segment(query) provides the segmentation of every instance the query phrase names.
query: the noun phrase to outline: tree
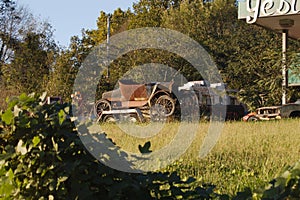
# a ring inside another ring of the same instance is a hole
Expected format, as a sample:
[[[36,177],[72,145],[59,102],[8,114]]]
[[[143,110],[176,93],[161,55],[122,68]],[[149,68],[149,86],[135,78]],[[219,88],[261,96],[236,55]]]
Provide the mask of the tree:
[[[133,8],[134,14],[131,18],[129,27],[130,29],[144,27],[160,27],[162,23],[163,17],[163,13],[172,8],[177,8],[182,0],[141,0],[138,2],[133,4]]]
[[[0,61],[0,78],[2,82],[2,90],[10,90],[15,92],[13,93],[28,92],[40,92],[44,90],[48,80],[48,77],[58,49],[53,39],[53,33],[52,26],[47,22],[38,20],[30,13],[25,8],[18,6],[16,2],[12,0],[0,0]]]
[[[98,45],[106,41],[107,37],[107,30],[108,32],[107,25],[107,20],[110,14],[101,11],[99,16],[97,20],[97,29],[95,30],[90,30],[86,31],[86,33],[90,38],[93,43],[93,45]],[[119,8],[114,11],[114,12],[110,17],[110,21],[111,35],[124,31],[128,29],[128,23],[129,19],[132,14],[130,10],[124,11]]]
[[[68,49],[61,51],[57,57],[55,63],[52,68],[50,72],[50,77],[49,81],[47,85],[47,89],[48,95],[55,96],[61,96],[65,102],[71,102],[71,97],[74,81],[76,77],[78,71],[84,60],[91,50],[92,46],[91,43],[93,43],[89,37],[83,31],[83,36],[81,40],[78,36],[73,36],[71,39],[71,43]]]
[[[13,14],[15,11],[15,4],[10,1],[9,1],[4,0],[0,1],[0,75],[1,73],[1,66],[11,57],[11,53],[9,49],[11,47],[12,47],[15,42],[13,38],[12,39],[13,31],[9,31],[13,27],[7,27],[11,24],[15,24],[13,23],[9,23],[9,21],[13,21],[16,20],[17,22],[18,17]]]
[[[281,98],[281,84],[282,80],[281,73],[281,40],[279,35],[269,30],[253,25],[249,25],[244,22],[237,19],[237,15],[238,11],[234,1],[230,0],[200,1],[183,1],[180,5],[180,9],[172,9],[164,15],[163,26],[180,31],[187,34],[202,45],[208,52],[212,56],[220,71],[224,81],[229,87],[241,90],[240,99],[251,108],[255,108],[264,105],[273,105],[280,104]],[[289,51],[297,49],[295,42],[290,44]]]
[[[6,83],[9,88],[14,88],[21,92],[29,93],[34,92],[41,92],[45,90],[45,86],[47,83],[50,70],[54,60],[55,49],[51,46],[45,47],[45,42],[46,35],[33,33],[28,33],[24,41],[18,43],[14,50],[14,57],[11,61],[11,63],[5,66],[3,76]]]
[[[174,29],[181,32],[186,34],[201,44],[210,54],[214,59],[216,63],[220,69],[226,67],[228,55],[231,55],[231,46],[229,45],[232,35],[232,34],[238,25],[237,16],[237,9],[234,4],[234,1],[230,0],[222,0],[208,1],[197,0],[193,1],[185,1],[181,2],[179,9],[174,8],[169,11],[165,13],[163,26],[167,28]]]
[[[164,27],[178,31],[189,36],[203,46],[213,59],[217,65],[225,83],[231,88],[237,89],[241,90],[240,99],[252,108],[264,105],[271,105],[280,103],[281,95],[281,69],[280,65],[281,51],[281,40],[279,36],[273,32],[254,25],[249,25],[244,22],[237,19],[237,11],[236,1],[232,0],[216,0],[212,1],[194,0],[141,0],[133,5],[133,11],[123,11],[118,9],[111,15],[111,36],[125,30],[144,27]],[[197,80],[201,79],[201,75],[196,73],[192,66],[177,55],[167,52],[154,49],[143,49],[130,52],[110,64],[110,78],[101,80],[101,91],[111,89],[122,76],[128,71],[134,67],[148,63],[158,63],[170,66],[181,73],[189,80]],[[105,43],[107,35],[107,20],[108,14],[101,12],[97,22],[97,29],[86,31],[83,44],[94,46]],[[296,51],[299,42],[291,43],[289,51]],[[289,90],[290,95],[294,90]]]
[[[36,30],[38,25],[34,23],[33,17],[26,9],[22,7],[18,7],[14,0],[0,0],[0,75],[1,73],[1,66],[6,63],[10,62],[14,55],[14,50],[20,41],[22,41],[26,36],[28,32]]]
[[[224,72],[224,80],[233,88],[237,88],[241,90],[240,96],[241,100],[248,104],[249,107],[253,109],[261,106],[280,105],[282,94],[281,88],[282,82],[281,59],[282,55],[281,42],[281,35],[274,32],[255,25],[249,25],[242,21],[242,23],[237,30],[236,28],[232,39],[228,46],[231,46],[234,50],[232,54],[228,56],[229,60],[225,71]],[[299,42],[291,40],[289,42],[289,52],[292,53],[299,49]],[[296,94],[294,88],[289,88],[289,99]]]

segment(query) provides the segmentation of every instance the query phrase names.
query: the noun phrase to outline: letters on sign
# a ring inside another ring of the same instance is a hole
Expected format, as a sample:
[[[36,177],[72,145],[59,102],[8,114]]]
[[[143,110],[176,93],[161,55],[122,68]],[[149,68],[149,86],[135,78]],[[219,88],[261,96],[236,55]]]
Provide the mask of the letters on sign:
[[[247,17],[246,19],[247,23],[255,23],[258,17],[263,16],[281,15],[292,14],[296,14],[300,13],[300,11],[297,7],[298,0],[246,0],[247,7],[247,11],[253,15]]]

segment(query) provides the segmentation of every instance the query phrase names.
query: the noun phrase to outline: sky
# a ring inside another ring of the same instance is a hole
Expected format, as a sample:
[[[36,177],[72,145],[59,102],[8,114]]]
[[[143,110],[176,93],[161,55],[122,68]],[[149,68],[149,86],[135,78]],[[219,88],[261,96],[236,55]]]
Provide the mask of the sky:
[[[60,46],[68,47],[69,43],[71,37],[76,35],[81,37],[81,29],[96,29],[96,22],[101,10],[107,13],[111,13],[118,8],[126,11],[129,7],[132,11],[132,6],[133,2],[138,2],[138,0],[84,0],[86,1],[78,0],[47,0],[49,1],[41,0],[17,0],[18,5],[22,5],[26,7],[32,14],[43,21],[47,20],[53,27],[54,31],[54,38]]]

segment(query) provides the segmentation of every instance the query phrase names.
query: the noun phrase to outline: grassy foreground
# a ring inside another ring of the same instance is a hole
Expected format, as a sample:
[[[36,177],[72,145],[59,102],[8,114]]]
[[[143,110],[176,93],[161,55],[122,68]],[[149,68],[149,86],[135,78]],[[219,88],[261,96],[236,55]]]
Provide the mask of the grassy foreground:
[[[299,160],[300,146],[300,120],[296,119],[290,119],[286,120],[272,121],[254,123],[236,122],[226,122],[216,144],[207,156],[203,158],[199,158],[199,153],[203,140],[207,133],[210,124],[206,122],[200,122],[192,143],[179,160],[162,170],[171,172],[177,171],[181,177],[187,177],[194,176],[197,180],[197,184],[211,184],[216,185],[216,191],[222,193],[233,195],[242,190],[248,187],[254,190],[266,186],[273,178],[277,176],[288,166],[293,164]],[[180,125],[184,126],[185,134],[190,135],[193,129],[191,124],[185,123],[182,124],[178,123],[157,124],[150,127],[146,125],[141,125],[137,128],[131,125],[101,124],[101,127],[114,142],[124,150],[131,152],[139,152],[138,145],[150,141],[152,151],[158,151],[163,147],[169,144],[178,133]],[[172,148],[182,148],[179,144]],[[135,135],[130,135],[131,131]],[[145,136],[145,131],[149,134]]]

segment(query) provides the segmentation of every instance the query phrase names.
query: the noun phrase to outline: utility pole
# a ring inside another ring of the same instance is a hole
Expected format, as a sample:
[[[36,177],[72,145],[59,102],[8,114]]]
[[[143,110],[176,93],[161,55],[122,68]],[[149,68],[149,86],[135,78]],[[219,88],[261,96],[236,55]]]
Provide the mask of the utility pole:
[[[110,75],[109,66],[109,53],[110,37],[110,27],[111,19],[110,21],[111,15],[112,14],[108,14],[107,21],[107,43],[106,45],[107,49],[106,47],[107,53],[107,78],[108,80]]]

